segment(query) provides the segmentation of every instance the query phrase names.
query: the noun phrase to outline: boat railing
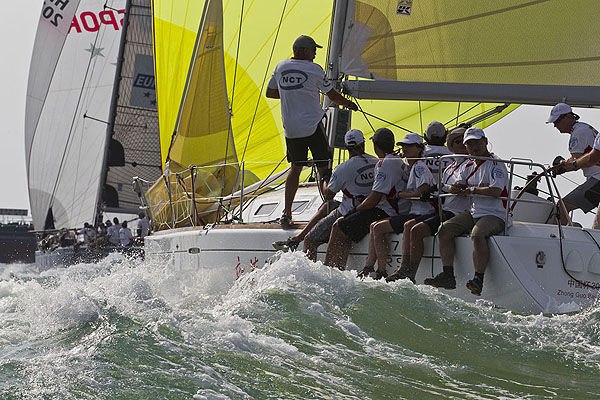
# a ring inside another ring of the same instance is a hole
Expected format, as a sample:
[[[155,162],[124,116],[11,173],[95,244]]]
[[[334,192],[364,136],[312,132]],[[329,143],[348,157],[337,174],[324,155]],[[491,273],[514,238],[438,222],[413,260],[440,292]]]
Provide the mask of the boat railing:
[[[512,158],[508,160],[497,158],[456,154],[440,156],[439,158],[440,162],[445,159],[450,159],[454,160],[462,158],[466,158],[475,160],[492,161],[499,163],[503,163],[508,166],[508,178],[507,191],[509,195],[497,197],[497,199],[506,201],[506,211],[504,220],[505,224],[504,234],[506,235],[514,206],[518,203],[530,203],[547,205],[550,200],[555,211],[559,206],[560,194],[557,186],[547,167],[530,159],[518,158]],[[539,199],[527,199],[520,196],[514,197],[510,195],[512,189],[515,177],[525,180],[525,185],[521,188],[522,194],[531,180],[520,176],[514,171],[517,166],[525,167],[532,171],[535,169],[540,171],[535,179],[545,178],[547,191],[549,196],[547,200]],[[439,204],[440,218],[442,210],[442,198],[457,195],[451,194],[441,194],[438,198]],[[441,167],[438,172],[438,187],[442,187],[441,185],[443,173],[443,169]],[[483,195],[473,194],[474,197],[489,197]],[[560,234],[562,237],[562,230],[560,224],[558,224]]]

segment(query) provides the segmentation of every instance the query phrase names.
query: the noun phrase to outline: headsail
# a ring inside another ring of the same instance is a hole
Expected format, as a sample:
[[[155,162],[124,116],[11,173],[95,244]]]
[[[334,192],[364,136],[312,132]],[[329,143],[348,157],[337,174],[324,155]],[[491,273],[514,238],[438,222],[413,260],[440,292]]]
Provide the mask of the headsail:
[[[375,80],[348,81],[347,88],[358,98],[442,100],[455,101],[501,101],[517,103],[550,104],[565,100],[574,105],[600,105],[600,41],[596,35],[589,35],[589,27],[595,25],[600,18],[600,8],[595,0],[581,0],[565,3],[560,1],[544,0],[471,1],[459,0],[405,0],[397,2],[382,0],[349,1],[344,38],[344,48],[341,68],[344,73]]]
[[[30,101],[26,111],[26,140],[28,160],[28,182],[33,221],[36,229],[45,229],[48,216],[52,214],[56,228],[82,226],[84,222],[92,222],[96,208],[106,141],[106,125],[115,73],[125,1],[121,0],[108,1],[109,8],[104,8],[106,0],[82,0],[71,23],[68,35],[56,64],[47,66],[48,57],[39,52],[33,54],[28,93],[43,93],[45,79],[37,79],[36,74],[45,74],[44,68],[55,69],[46,96],[35,96],[44,100],[41,110]],[[42,36],[35,39],[46,41]]]

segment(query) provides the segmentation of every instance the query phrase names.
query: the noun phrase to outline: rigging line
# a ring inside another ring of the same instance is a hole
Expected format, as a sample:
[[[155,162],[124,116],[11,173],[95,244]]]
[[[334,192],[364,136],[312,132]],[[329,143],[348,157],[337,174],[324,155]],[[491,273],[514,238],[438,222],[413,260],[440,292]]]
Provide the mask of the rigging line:
[[[405,131],[409,133],[413,132],[412,131],[396,124],[391,122],[372,114],[367,112],[363,110],[361,110],[362,113],[376,119],[381,121],[384,122],[389,125],[394,126]]]
[[[87,79],[90,72],[90,68],[94,54],[93,49],[90,53],[90,58],[89,58],[84,77],[83,82],[76,105],[69,132],[58,169],[58,174],[55,180],[48,208],[52,207],[56,192],[57,187],[62,175],[62,170],[66,157],[67,151],[70,147],[71,139],[73,132],[77,114],[77,110],[79,109],[85,88],[85,83]],[[99,29],[96,34],[93,45],[94,49],[98,41],[101,30]],[[104,7],[106,7],[108,0],[106,0]]]
[[[453,121],[456,120],[456,123],[458,126],[459,122],[459,118],[463,116],[480,105],[482,103],[476,103],[476,104],[470,107],[466,110],[459,114],[457,114],[457,117],[452,119],[444,124],[444,125],[448,125],[449,124]],[[474,117],[484,114],[484,112],[481,112]]]
[[[459,102],[458,101],[457,114],[456,119],[450,120],[453,121],[455,121],[455,125],[458,125],[458,121],[460,114],[460,107],[461,103]],[[450,121],[448,122],[449,124],[450,122]]]
[[[372,130],[374,132],[375,132],[375,128],[374,127],[371,123],[369,119],[364,111],[360,105],[355,97],[353,97],[354,102],[356,103],[360,111],[365,119]]]
[[[419,107],[419,111],[420,127],[422,133],[423,131],[423,126],[422,115],[421,102],[420,100],[418,101]]]
[[[243,162],[245,155],[248,146],[250,137],[256,117],[257,112],[260,102],[266,79],[267,74],[268,74],[274,51],[275,47],[283,20],[287,6],[288,0],[286,0],[283,7],[282,12],[278,26],[269,58],[262,81],[261,88],[258,95],[257,101],[253,115],[244,149],[241,159]]]
[[[286,156],[284,156],[281,160],[273,169],[263,181],[264,182],[268,180],[277,170],[286,158]],[[240,209],[240,219],[242,219],[242,212],[247,209],[254,199],[253,197],[252,199],[245,203],[244,204],[243,208]],[[249,197],[254,195],[257,191],[263,188],[263,186],[259,185],[253,192],[245,195]]]

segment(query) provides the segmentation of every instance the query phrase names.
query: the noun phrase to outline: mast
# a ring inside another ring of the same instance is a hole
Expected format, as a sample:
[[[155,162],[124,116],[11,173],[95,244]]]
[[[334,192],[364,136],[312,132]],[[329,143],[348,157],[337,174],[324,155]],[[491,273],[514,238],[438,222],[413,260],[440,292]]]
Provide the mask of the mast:
[[[102,202],[104,187],[106,185],[108,169],[108,161],[111,138],[113,134],[116,115],[116,111],[118,103],[119,85],[121,78],[121,74],[128,28],[129,24],[129,17],[131,5],[131,0],[126,1],[120,44],[112,95],[109,113],[109,118],[106,133],[106,139],[103,160],[103,168],[97,194],[96,206],[94,218],[94,223],[96,226],[101,222],[102,210]]]
[[[349,0],[335,0],[333,14],[333,23],[328,57],[326,77],[332,82],[335,89],[338,90],[341,88],[340,70],[340,63],[343,41],[343,37]],[[325,96],[324,106],[326,107],[330,105],[331,101]]]

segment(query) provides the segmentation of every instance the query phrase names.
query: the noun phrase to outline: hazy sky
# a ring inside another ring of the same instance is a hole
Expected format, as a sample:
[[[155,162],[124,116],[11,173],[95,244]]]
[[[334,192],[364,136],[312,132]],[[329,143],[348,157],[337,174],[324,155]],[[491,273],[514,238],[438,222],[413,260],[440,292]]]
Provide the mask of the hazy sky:
[[[0,147],[2,151],[0,159],[0,173],[2,177],[3,187],[0,193],[0,208],[29,208],[29,201],[27,191],[24,149],[24,119],[26,88],[30,59],[37,25],[43,1],[39,0],[8,1],[2,6],[5,17],[0,25],[0,50],[4,60],[0,65],[0,78],[2,82],[2,95],[0,99],[0,106],[3,128],[0,138]],[[568,156],[567,145],[569,136],[559,134],[552,125],[543,124],[549,113],[549,107],[533,106],[522,106],[510,115],[486,130],[493,151],[502,158],[518,157],[531,159],[544,164],[550,163],[557,154]],[[600,129],[600,110],[583,109],[577,110],[582,120]],[[573,184],[561,178],[559,186],[563,195],[572,188]],[[583,177],[580,171],[566,176],[581,183]],[[589,218],[579,218],[584,224],[589,226]]]

